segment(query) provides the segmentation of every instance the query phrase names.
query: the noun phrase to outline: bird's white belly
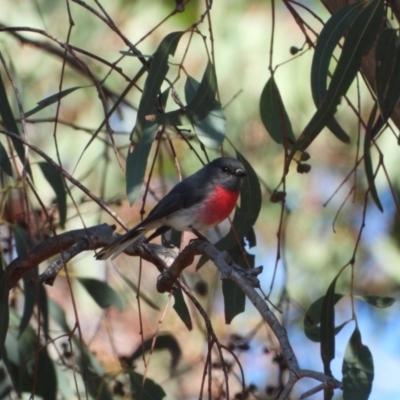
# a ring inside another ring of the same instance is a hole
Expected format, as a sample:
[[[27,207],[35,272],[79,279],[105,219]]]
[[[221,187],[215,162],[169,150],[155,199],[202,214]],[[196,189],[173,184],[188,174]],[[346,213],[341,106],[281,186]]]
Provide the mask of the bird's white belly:
[[[210,228],[204,224],[200,222],[196,217],[196,215],[199,210],[201,206],[200,204],[197,208],[191,207],[187,209],[183,209],[174,213],[163,220],[166,225],[170,226],[174,229],[180,231],[189,231],[193,228],[197,230],[204,230]]]

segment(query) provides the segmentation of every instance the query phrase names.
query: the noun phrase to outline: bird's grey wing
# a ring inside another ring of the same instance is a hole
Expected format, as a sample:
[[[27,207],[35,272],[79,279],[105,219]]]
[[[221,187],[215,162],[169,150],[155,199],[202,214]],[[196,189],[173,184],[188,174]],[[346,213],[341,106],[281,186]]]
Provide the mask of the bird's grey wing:
[[[144,222],[149,223],[153,222],[159,219],[164,218],[181,209],[188,208],[204,199],[206,191],[194,186],[191,181],[184,180],[179,183],[163,198],[160,201],[150,212]]]

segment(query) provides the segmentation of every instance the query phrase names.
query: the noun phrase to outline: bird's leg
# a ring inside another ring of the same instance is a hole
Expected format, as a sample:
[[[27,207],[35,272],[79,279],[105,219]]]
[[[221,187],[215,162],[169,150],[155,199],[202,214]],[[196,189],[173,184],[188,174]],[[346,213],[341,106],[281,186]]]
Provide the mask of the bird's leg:
[[[171,229],[169,226],[163,225],[155,230],[146,240],[146,242],[149,242],[156,237],[166,232]]]

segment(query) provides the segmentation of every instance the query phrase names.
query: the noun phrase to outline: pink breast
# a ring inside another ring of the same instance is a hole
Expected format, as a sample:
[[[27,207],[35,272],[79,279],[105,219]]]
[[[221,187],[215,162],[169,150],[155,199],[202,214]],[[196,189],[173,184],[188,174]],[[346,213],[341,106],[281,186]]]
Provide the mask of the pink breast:
[[[221,222],[229,216],[236,204],[239,194],[238,192],[229,191],[220,186],[216,186],[212,194],[205,199],[204,205],[199,211],[198,220],[205,225],[212,226],[216,225]]]

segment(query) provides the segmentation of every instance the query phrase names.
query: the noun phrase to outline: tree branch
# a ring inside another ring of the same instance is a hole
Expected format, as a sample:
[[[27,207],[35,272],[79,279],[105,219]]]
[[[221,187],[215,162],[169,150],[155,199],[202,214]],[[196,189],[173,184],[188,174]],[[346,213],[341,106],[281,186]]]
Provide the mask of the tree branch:
[[[54,256],[60,254],[60,257],[55,260],[44,273],[37,278],[39,282],[43,283],[52,284],[57,274],[66,263],[79,253],[104,247],[121,236],[121,235],[113,233],[115,226],[104,224],[95,226],[67,232],[47,239],[27,250],[26,254],[13,260],[7,267],[7,271],[9,278],[9,289],[15,287],[20,279],[31,271],[36,266]],[[126,249],[125,253],[132,256],[139,256],[156,266],[160,272],[171,265],[177,254],[177,250],[165,247],[157,244],[138,242]]]

